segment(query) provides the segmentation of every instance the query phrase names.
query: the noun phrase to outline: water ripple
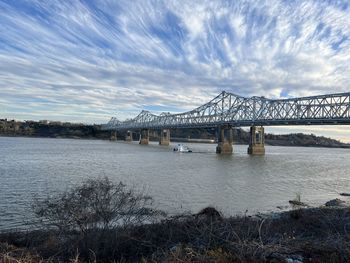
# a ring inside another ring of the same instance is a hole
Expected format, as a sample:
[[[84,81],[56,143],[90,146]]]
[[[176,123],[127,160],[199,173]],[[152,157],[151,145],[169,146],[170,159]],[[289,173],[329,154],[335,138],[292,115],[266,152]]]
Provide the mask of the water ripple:
[[[172,152],[171,147],[160,147],[155,144],[144,147],[134,144],[93,140],[10,138],[0,137],[0,209],[0,229],[26,227],[25,222],[32,220],[31,204],[34,196],[43,198],[65,189],[85,179],[106,176],[116,182],[121,181],[141,189],[146,189],[147,193],[153,196],[157,207],[172,213],[187,211],[195,212],[206,206],[211,205],[221,209],[226,216],[239,213],[276,210],[276,206],[284,206],[299,193],[304,201],[318,206],[331,198],[339,197],[338,192],[350,192],[350,166],[349,161],[350,151],[345,149],[306,148],[290,147],[266,147],[266,156],[247,156],[246,151],[247,146],[235,145],[233,156],[222,156],[214,154],[216,145],[206,144],[188,144],[193,150],[194,154],[180,154]]]

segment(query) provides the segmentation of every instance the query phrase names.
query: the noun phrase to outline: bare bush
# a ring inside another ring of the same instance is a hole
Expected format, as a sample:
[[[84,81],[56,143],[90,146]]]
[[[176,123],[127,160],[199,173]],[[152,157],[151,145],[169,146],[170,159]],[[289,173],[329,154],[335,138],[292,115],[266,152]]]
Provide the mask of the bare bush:
[[[105,177],[101,179],[88,179],[81,184],[57,195],[41,200],[36,199],[33,206],[35,215],[41,219],[43,223],[49,226],[54,226],[63,231],[80,230],[83,234],[92,229],[109,229],[115,227],[135,225],[149,221],[161,213],[151,208],[152,202],[153,201],[151,197],[142,193],[137,192],[133,189],[129,189],[120,181],[117,185]]]

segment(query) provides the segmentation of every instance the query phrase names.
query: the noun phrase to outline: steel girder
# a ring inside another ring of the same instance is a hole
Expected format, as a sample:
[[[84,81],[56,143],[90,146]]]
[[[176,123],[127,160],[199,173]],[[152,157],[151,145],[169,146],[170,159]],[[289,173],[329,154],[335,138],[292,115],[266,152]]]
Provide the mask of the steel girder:
[[[105,130],[149,129],[172,128],[187,128],[214,127],[219,125],[228,124],[233,126],[272,125],[319,125],[350,124],[350,93],[344,93],[323,95],[288,99],[279,99],[275,100],[262,97],[253,97],[247,98],[223,91],[223,92],[207,103],[191,111],[177,114],[163,113],[159,115],[152,114],[148,111],[142,111],[135,118],[121,122],[114,117],[106,124],[101,127]]]

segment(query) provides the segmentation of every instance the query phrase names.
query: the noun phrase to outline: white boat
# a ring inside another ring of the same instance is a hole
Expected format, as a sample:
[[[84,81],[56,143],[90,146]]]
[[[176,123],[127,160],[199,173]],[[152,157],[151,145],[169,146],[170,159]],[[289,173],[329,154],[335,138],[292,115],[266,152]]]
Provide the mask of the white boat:
[[[174,147],[173,151],[176,152],[192,152],[192,150],[191,150],[186,146],[182,144],[178,144],[178,145]]]

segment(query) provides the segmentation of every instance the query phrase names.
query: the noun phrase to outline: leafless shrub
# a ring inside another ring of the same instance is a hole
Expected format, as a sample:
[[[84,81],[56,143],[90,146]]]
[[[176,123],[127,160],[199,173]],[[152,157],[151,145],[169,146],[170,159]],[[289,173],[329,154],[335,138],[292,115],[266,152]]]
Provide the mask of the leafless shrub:
[[[57,232],[56,249],[63,251],[65,259],[67,255],[77,255],[75,251],[79,250],[79,257],[84,261],[95,261],[96,256],[104,258],[109,256],[113,257],[117,253],[119,236],[127,233],[129,228],[148,223],[156,222],[164,213],[152,208],[153,199],[149,196],[135,190],[127,188],[122,182],[116,184],[112,182],[107,178],[100,179],[89,179],[79,185],[59,194],[49,197],[43,200],[36,199],[33,205],[34,213],[49,230]],[[46,242],[41,246],[48,246]]]
[[[139,193],[132,189],[128,189],[122,182],[115,184],[105,177],[101,179],[89,179],[77,186],[57,195],[41,200],[36,199],[33,206],[35,215],[41,219],[43,223],[49,226],[54,226],[63,231],[67,231],[80,230],[83,234],[92,229],[101,229],[105,230],[119,226],[127,226],[139,224],[148,221],[161,214],[160,212],[151,208],[152,202],[153,201],[151,197],[142,193]]]

